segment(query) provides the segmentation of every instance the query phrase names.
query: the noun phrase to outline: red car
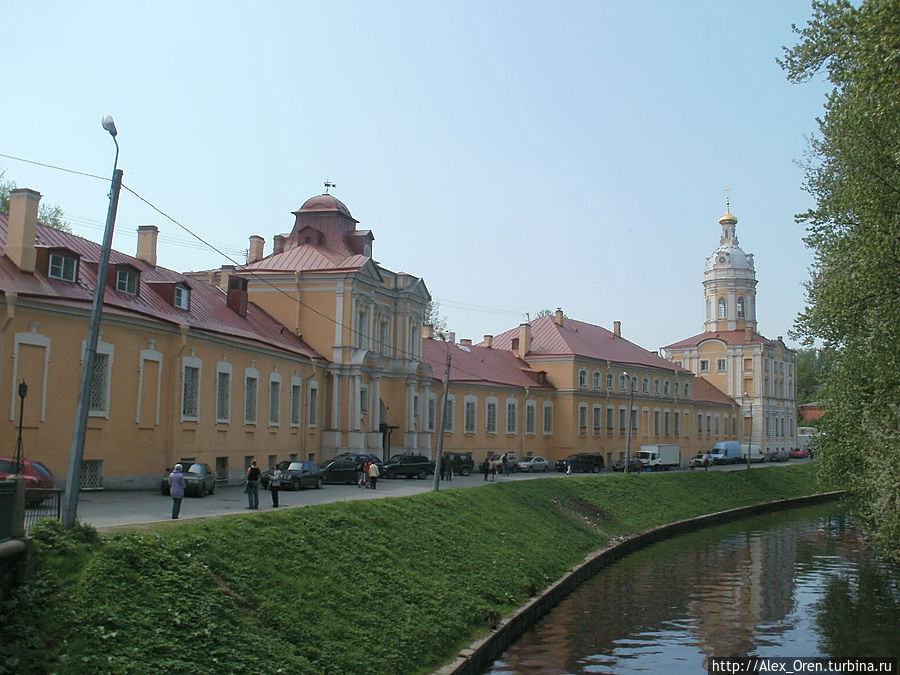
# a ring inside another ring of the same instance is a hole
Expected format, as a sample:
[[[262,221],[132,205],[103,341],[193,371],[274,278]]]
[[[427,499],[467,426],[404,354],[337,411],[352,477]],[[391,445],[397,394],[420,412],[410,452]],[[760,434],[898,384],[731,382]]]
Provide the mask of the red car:
[[[790,458],[807,458],[809,454],[808,448],[791,448],[788,454]]]
[[[24,468],[22,472],[25,477],[26,503],[30,505],[38,504],[50,496],[50,491],[55,489],[55,479],[51,471],[42,462],[30,460],[22,460]],[[0,456],[0,480],[5,480],[16,473],[15,459]]]

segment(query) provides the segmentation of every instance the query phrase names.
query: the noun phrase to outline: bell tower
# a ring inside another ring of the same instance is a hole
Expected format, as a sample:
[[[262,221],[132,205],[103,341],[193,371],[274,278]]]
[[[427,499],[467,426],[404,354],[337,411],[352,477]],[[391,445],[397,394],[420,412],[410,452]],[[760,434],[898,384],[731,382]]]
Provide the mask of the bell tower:
[[[753,254],[747,254],[740,248],[736,232],[737,217],[730,212],[730,203],[726,200],[726,212],[718,221],[722,230],[718,248],[707,258],[703,282],[706,305],[705,331],[712,332],[743,330],[756,331],[756,279]]]

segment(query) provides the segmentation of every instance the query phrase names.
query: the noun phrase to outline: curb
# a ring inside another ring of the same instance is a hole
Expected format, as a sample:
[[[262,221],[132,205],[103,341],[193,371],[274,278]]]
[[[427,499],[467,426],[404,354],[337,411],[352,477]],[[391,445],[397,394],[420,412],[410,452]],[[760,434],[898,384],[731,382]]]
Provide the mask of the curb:
[[[538,595],[503,618],[494,631],[463,649],[455,659],[434,671],[433,675],[476,675],[483,672],[510,645],[564,598],[599,571],[628,554],[656,542],[673,536],[745,517],[834,500],[845,495],[847,491],[835,491],[802,497],[775,500],[677,521],[623,538],[617,538],[613,545],[589,553],[583,562],[545,589]]]

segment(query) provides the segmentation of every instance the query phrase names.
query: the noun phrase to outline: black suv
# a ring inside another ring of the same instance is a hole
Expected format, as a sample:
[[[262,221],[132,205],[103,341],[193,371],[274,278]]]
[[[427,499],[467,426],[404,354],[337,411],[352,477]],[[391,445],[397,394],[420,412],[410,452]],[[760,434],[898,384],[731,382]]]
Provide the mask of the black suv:
[[[388,460],[380,474],[386,478],[409,477],[415,476],[420,479],[424,479],[430,474],[434,474],[434,461],[422,455],[395,455]]]
[[[568,457],[573,461],[572,472],[591,472],[596,473],[604,469],[605,463],[603,456],[599,453],[577,453]],[[556,467],[556,471],[565,472],[567,469],[567,459],[557,460]]]
[[[452,470],[454,474],[462,476],[468,476],[474,469],[474,460],[471,452],[447,452],[442,456],[449,458]]]

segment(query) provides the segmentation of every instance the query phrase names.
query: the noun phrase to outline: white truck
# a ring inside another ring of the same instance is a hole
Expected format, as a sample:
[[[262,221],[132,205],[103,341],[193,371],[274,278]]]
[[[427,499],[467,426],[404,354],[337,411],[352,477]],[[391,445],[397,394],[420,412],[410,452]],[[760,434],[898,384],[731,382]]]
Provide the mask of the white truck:
[[[680,467],[681,463],[680,452],[680,446],[669,444],[656,444],[652,445],[642,445],[639,452],[636,455],[641,462],[642,468],[657,471]]]

